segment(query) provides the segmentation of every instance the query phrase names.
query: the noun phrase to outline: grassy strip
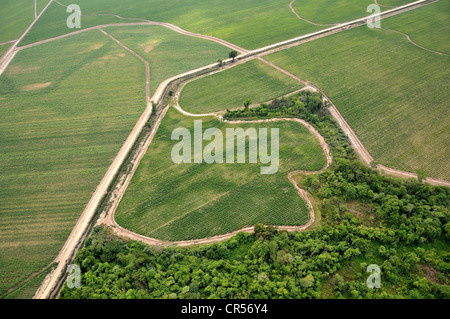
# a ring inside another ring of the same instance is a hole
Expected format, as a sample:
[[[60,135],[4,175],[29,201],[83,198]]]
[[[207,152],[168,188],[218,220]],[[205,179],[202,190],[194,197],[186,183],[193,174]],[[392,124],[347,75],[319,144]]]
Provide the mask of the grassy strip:
[[[447,85],[449,57],[426,51],[410,44],[402,35],[386,30],[360,27],[270,55],[267,59],[296,75],[309,81],[322,88],[333,101],[377,162],[386,166],[412,172],[421,169],[432,177],[449,179],[450,165],[448,159],[450,123],[448,119],[450,115],[448,105],[449,91],[445,89]],[[398,17],[393,17],[388,20],[395,21]]]

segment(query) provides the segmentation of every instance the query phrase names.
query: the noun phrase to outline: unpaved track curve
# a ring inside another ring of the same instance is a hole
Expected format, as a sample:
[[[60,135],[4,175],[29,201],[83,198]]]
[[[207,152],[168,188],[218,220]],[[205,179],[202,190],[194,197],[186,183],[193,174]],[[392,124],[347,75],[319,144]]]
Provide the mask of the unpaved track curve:
[[[133,20],[145,22],[145,24],[152,25],[158,25],[163,26],[185,35],[204,39],[213,41],[233,49],[240,53],[248,52],[247,50],[219,38],[211,36],[190,32],[183,29],[173,24],[162,22],[158,22],[146,19],[138,18],[133,18],[123,17],[119,15],[115,14],[98,14],[84,15],[81,11],[81,16],[111,16],[115,17],[119,19],[129,20]],[[57,4],[63,7],[67,8],[67,6],[61,3],[56,0],[54,0]],[[110,25],[113,26],[114,24]]]
[[[59,261],[58,268],[48,276],[34,298],[49,298],[53,292],[59,279],[63,277],[66,263],[70,261],[76,252],[76,248],[85,234],[96,210],[100,202],[116,173],[120,168],[125,158],[141,131],[151,114],[151,105],[147,105],[147,107],[128,138],[100,183],[82,214],[63,248],[58,256],[66,256]],[[328,34],[345,30],[351,27],[361,25],[366,17],[323,30],[307,35],[284,41],[255,50],[244,52],[237,59],[252,58],[258,54],[267,54],[272,50],[279,50],[293,45],[302,43],[306,38],[317,37],[321,34]],[[212,64],[195,70],[189,71],[166,80],[161,83],[150,100],[159,103],[166,89],[171,82],[189,75],[204,71],[216,65]],[[437,1],[438,0],[419,0],[419,1],[381,13],[379,17],[383,18],[397,14]],[[51,0],[34,22],[35,22],[50,4],[54,0]],[[146,24],[156,24],[163,25],[162,23],[150,22],[146,22]],[[44,40],[32,45],[37,45],[49,40]],[[106,26],[98,26],[92,28],[101,28]],[[83,30],[71,34],[83,32],[87,30]],[[131,25],[129,24],[113,24],[116,25]],[[224,61],[229,64],[230,59]],[[3,56],[0,68],[4,61]],[[20,39],[13,45],[16,46]],[[18,50],[13,50],[14,55]],[[186,31],[186,34],[194,35]],[[53,38],[54,39],[61,38],[62,36]],[[13,58],[9,56],[9,61]],[[0,74],[4,71],[0,69]]]

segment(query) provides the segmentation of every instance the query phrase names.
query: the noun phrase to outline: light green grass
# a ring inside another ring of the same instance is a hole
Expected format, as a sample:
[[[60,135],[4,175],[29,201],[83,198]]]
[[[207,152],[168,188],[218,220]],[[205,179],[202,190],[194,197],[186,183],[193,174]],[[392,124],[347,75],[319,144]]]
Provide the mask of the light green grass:
[[[268,128],[270,138],[270,128],[280,128],[280,170],[274,175],[260,175],[260,166],[265,164],[205,164],[174,164],[171,158],[171,149],[179,141],[171,141],[171,134],[175,128],[184,127],[193,132],[194,118],[185,117],[171,108],[163,120],[150,147],[140,163],[119,205],[115,215],[116,221],[122,226],[141,234],[166,240],[182,240],[212,236],[227,233],[259,222],[277,225],[303,225],[310,219],[305,204],[287,177],[288,171],[296,169],[317,170],[325,166],[325,159],[318,141],[307,129],[298,123],[290,122],[281,122],[233,125],[225,124],[213,118],[203,118],[203,130],[213,127],[219,128],[224,132],[226,127],[259,128]]]
[[[261,103],[287,94],[302,88],[303,84],[295,80],[281,72],[259,60],[253,60],[229,69],[188,83],[183,90],[180,99],[180,106],[187,111],[194,113],[203,113],[219,111],[243,106],[243,104],[247,99],[251,99],[253,103]]]
[[[310,0],[297,0],[293,3],[293,7],[298,15],[312,22],[320,24],[328,24],[343,23],[363,17],[371,15],[373,12],[367,12],[367,7],[372,4],[374,4],[374,0]],[[383,11],[388,8],[381,8]]]
[[[0,78],[0,201],[0,295],[54,260],[82,211],[145,107],[145,76],[143,63],[103,34],[96,30],[69,38],[20,51]],[[28,86],[51,82],[48,87],[29,90]]]
[[[267,59],[295,74],[321,87],[334,102],[377,162],[390,167],[413,172],[421,168],[430,176],[450,180],[450,153],[450,117],[448,79],[450,57],[426,51],[409,43],[404,36],[384,29],[372,30],[365,27],[360,27],[312,42],[271,55]],[[397,18],[404,19],[413,12],[408,12],[400,16],[388,18],[394,24]],[[418,9],[423,11],[437,4],[432,4],[424,8]],[[426,28],[431,33],[435,30]]]
[[[159,26],[130,26],[126,27],[108,27],[103,29],[109,33],[144,58],[150,63],[150,86],[151,92],[154,92],[159,84],[164,80],[168,78],[202,66],[214,63],[219,59],[226,59],[231,49],[215,42],[198,38],[183,35],[165,27]]]
[[[0,57],[3,56],[4,53],[6,53],[6,51],[10,48],[12,44],[10,43],[2,45],[0,47]]]

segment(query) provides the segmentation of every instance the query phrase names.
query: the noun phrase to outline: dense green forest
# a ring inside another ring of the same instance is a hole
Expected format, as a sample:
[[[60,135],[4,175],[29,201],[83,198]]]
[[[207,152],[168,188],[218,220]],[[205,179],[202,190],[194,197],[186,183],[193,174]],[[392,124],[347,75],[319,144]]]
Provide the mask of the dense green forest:
[[[450,298],[450,254],[449,250],[450,230],[450,188],[434,187],[413,179],[403,180],[385,176],[359,162],[343,132],[328,113],[319,93],[304,91],[290,98],[278,99],[254,108],[226,112],[225,118],[250,118],[295,116],[305,119],[314,125],[330,145],[334,159],[333,165],[320,174],[300,178],[298,183],[313,195],[320,210],[321,220],[319,226],[304,232],[288,233],[258,224],[252,234],[242,233],[222,243],[188,248],[158,248],[116,237],[110,229],[97,227],[77,254],[75,261],[81,268],[81,289],[64,287],[60,298],[446,298]],[[366,281],[371,274],[366,268],[374,263],[381,268],[381,288],[368,288]]]

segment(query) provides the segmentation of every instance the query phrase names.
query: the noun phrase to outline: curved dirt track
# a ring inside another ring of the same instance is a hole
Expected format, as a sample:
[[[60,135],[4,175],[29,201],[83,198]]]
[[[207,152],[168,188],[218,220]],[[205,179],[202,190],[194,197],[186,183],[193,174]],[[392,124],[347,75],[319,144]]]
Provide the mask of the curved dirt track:
[[[138,136],[151,114],[151,106],[149,102],[147,107],[111,165],[76,224],[59,255],[60,260],[57,269],[48,276],[35,297],[36,298],[49,298],[55,287],[59,279],[63,277],[66,262],[69,262],[76,252],[76,248],[85,234],[101,199],[104,195],[112,180],[124,161],[125,158]],[[345,30],[351,27],[356,23],[361,23],[364,18],[346,23],[307,35],[284,41],[255,50],[251,51],[247,51],[234,45],[222,40],[207,36],[200,35],[188,32],[170,24],[154,22],[127,23],[98,26],[45,40],[26,46],[18,48],[12,51],[14,55],[18,50],[58,39],[75,34],[93,29],[99,29],[109,26],[122,26],[152,24],[163,25],[183,34],[209,39],[230,47],[243,54],[237,58],[254,58],[254,55],[265,53],[275,49],[279,50],[296,43],[300,44],[305,39],[309,37],[317,37],[328,32],[337,32]],[[150,100],[159,103],[166,89],[171,82],[177,79],[209,69],[217,64],[211,64],[211,65],[189,71],[166,80],[162,82]],[[384,12],[381,17],[386,17],[400,13],[430,3],[430,0],[420,0],[413,3],[395,9],[389,12]],[[346,132],[351,141],[359,140],[349,126]],[[399,172],[404,177],[410,177],[411,173],[403,172]],[[361,142],[361,149],[356,152],[360,155],[361,150],[366,150]],[[49,6],[52,1],[50,1],[41,13]],[[426,181],[433,183],[433,178]],[[450,183],[445,181],[445,185],[450,185]],[[13,57],[8,57],[9,62]],[[197,241],[189,244],[200,243]],[[117,18],[128,19],[119,16]],[[442,181],[436,180],[442,185]],[[339,111],[335,110],[339,116]],[[348,135],[353,133],[353,137]],[[0,62],[3,63],[4,59]],[[334,104],[331,105],[335,108]]]
[[[180,93],[182,89],[182,86],[178,91],[175,97],[176,101],[175,108],[183,114],[187,116],[199,117],[208,116],[216,116],[220,121],[231,124],[254,123],[263,123],[285,121],[294,121],[304,126],[318,139],[322,149],[326,158],[326,164],[320,171],[307,171],[299,170],[291,171],[287,176],[289,181],[296,189],[298,193],[304,201],[308,209],[310,218],[306,224],[299,226],[277,226],[277,229],[289,231],[302,231],[307,229],[315,220],[315,213],[307,192],[299,187],[292,177],[295,173],[301,173],[307,175],[319,173],[323,171],[332,164],[333,159],[328,145],[318,131],[311,125],[307,122],[303,120],[295,118],[279,118],[247,121],[243,120],[227,121],[222,118],[222,112],[218,112],[202,114],[193,114],[185,111],[179,106],[178,99]],[[247,227],[225,234],[199,239],[169,242],[141,235],[131,231],[117,224],[114,218],[115,210],[120,199],[119,197],[114,200],[114,206],[104,215],[100,218],[97,224],[104,225],[111,228],[116,235],[140,241],[152,246],[188,246],[202,244],[208,244],[220,242],[228,239],[240,232],[253,232],[254,226]],[[124,195],[122,190],[121,195]]]

